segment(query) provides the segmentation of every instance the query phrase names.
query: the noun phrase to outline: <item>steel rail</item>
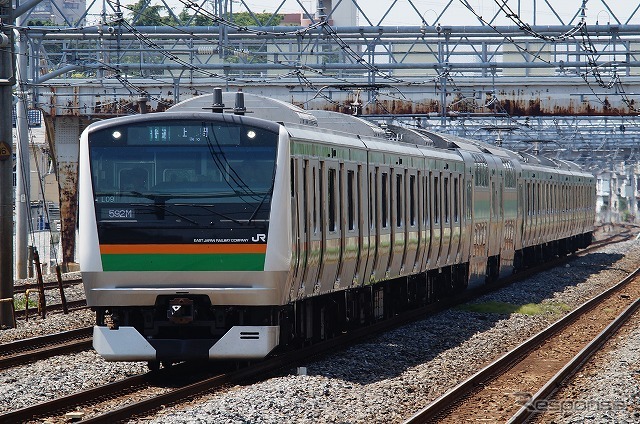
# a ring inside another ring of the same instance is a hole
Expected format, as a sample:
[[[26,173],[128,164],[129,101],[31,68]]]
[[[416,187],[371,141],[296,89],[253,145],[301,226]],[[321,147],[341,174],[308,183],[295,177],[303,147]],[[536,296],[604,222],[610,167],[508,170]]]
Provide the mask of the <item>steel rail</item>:
[[[82,422],[101,423],[110,423],[127,420],[136,415],[144,415],[169,404],[181,402],[199,395],[221,388],[230,383],[258,379],[266,374],[271,374],[282,369],[294,367],[298,363],[342,349],[364,339],[375,337],[385,331],[441,311],[512,283],[521,280],[542,269],[547,269],[575,258],[575,253],[546,263],[539,267],[529,269],[494,283],[474,289],[465,291],[461,295],[409,311],[404,314],[360,328],[350,331],[346,334],[297,350],[284,353],[230,373],[218,375],[189,384],[164,394],[159,395],[122,407],[99,416],[85,418]],[[0,415],[0,422],[7,423],[19,422],[36,417],[42,417],[53,413],[71,410],[83,404],[94,403],[99,399],[111,397],[118,392],[130,393],[139,387],[149,385],[153,379],[162,378],[173,372],[189,369],[189,364],[182,364],[170,368],[137,376],[99,387]],[[607,242],[613,242],[619,235],[608,237]],[[599,246],[594,246],[578,252],[583,253]]]
[[[0,344],[0,369],[16,366],[59,355],[91,349],[92,333],[92,327],[85,327],[78,329],[72,330]]]
[[[20,293],[24,293],[27,289],[31,287],[35,287],[36,281],[32,283],[24,284],[14,284],[14,294]],[[54,289],[58,289],[59,285],[57,281],[51,281],[47,282],[44,282],[44,290]],[[73,280],[69,280],[63,281],[63,287],[67,287],[74,284],[80,283],[83,281],[80,279],[75,279]]]
[[[79,299],[81,300],[69,301],[67,303],[69,310],[78,310],[87,308],[86,299]],[[62,304],[51,304],[46,306],[47,313],[54,311],[62,310],[63,306]],[[16,319],[25,317],[25,309],[21,309],[15,311]],[[33,316],[38,314],[37,309],[30,308],[29,312],[29,316]]]
[[[553,394],[559,389],[561,384],[572,376],[581,369],[594,354],[599,351],[604,344],[627,322],[640,307],[640,298],[637,299],[622,312],[600,333],[554,376],[535,394],[521,408],[508,422],[510,424],[517,424],[525,422],[534,416],[545,411],[539,411],[534,407],[542,401],[550,399]]]
[[[471,393],[478,387],[493,379],[509,368],[527,354],[539,346],[545,341],[575,321],[584,313],[594,308],[597,304],[628,284],[640,273],[640,267],[612,287],[584,303],[574,310],[499,358],[447,392],[405,421],[405,424],[429,423],[435,420],[463,398]]]

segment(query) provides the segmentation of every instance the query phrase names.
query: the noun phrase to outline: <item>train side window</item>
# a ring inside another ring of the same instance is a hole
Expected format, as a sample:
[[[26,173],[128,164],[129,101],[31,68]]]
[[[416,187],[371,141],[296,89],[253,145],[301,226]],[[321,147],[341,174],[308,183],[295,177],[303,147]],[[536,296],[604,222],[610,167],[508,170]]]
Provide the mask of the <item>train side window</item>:
[[[448,177],[444,177],[443,182],[444,187],[443,190],[443,195],[444,217],[444,221],[445,223],[449,223],[450,219],[449,208],[449,179]]]
[[[358,164],[355,185],[356,208],[354,215],[357,218],[354,224],[357,228],[362,228],[365,226],[361,224],[361,218],[364,220],[364,217],[361,217],[362,209],[362,197],[364,190],[363,191],[362,172],[362,167]]]
[[[524,201],[523,196],[523,185],[521,184],[519,184],[518,191],[518,214],[523,216],[524,212],[523,208],[524,209],[523,205]]]
[[[531,183],[527,181],[526,201],[526,203],[527,215],[531,216],[532,214],[531,194],[532,192],[531,187]]]
[[[382,228],[388,228],[388,209],[389,205],[388,198],[388,173],[383,172],[381,175],[381,224]]]
[[[347,220],[348,230],[354,230],[355,213],[354,194],[354,171],[349,170],[347,173]]]
[[[325,172],[324,171],[324,164],[320,162],[319,174],[318,172],[319,191],[318,195],[316,199],[317,202],[318,220],[319,225],[316,227],[316,231],[324,231],[323,224],[325,220],[324,210],[322,202],[323,202],[325,196],[324,179]]]
[[[409,222],[411,226],[415,226],[416,222],[416,212],[415,208],[416,204],[415,190],[416,178],[414,175],[410,175],[409,180],[409,218]]]
[[[317,194],[317,175],[316,168],[313,166],[312,171],[313,197],[312,201],[313,207],[313,232],[316,233],[318,232],[318,227]]]
[[[430,226],[431,202],[430,186],[431,182],[431,173],[424,176],[423,182],[424,196],[424,220],[425,226]]]
[[[473,182],[470,180],[468,180],[467,183],[466,203],[466,212],[467,218],[470,222],[471,221],[473,217],[473,186],[472,188]]]
[[[339,231],[343,229],[344,213],[344,201],[345,179],[344,164],[340,164],[340,167],[338,177],[338,184],[337,191],[338,189],[337,204],[337,218],[338,222],[337,225]]]
[[[456,176],[453,180],[454,185],[453,194],[453,218],[454,222],[459,222],[459,180]]]
[[[396,216],[396,226],[401,227],[403,223],[403,208],[402,208],[404,200],[403,197],[403,178],[402,174],[396,174]]]
[[[440,217],[439,192],[439,178],[434,176],[433,181],[433,204],[434,208],[433,213],[433,220],[434,224],[438,224],[439,222]]]
[[[308,232],[308,201],[309,203],[308,194],[307,183],[308,179],[307,175],[308,169],[308,160],[304,160],[303,164],[302,175],[302,186],[303,194],[302,192],[303,206],[303,211],[304,233],[307,234]]]
[[[336,231],[336,170],[333,168],[328,168],[328,189],[327,187],[328,195],[328,222],[329,226],[328,227],[329,231]]]
[[[377,168],[376,173],[370,172],[369,175],[369,218],[370,228],[373,229],[375,224],[374,216],[377,219],[377,204],[378,200],[377,191]]]
[[[295,194],[295,166],[297,161],[292,158],[290,162],[290,185],[291,197],[293,198]]]

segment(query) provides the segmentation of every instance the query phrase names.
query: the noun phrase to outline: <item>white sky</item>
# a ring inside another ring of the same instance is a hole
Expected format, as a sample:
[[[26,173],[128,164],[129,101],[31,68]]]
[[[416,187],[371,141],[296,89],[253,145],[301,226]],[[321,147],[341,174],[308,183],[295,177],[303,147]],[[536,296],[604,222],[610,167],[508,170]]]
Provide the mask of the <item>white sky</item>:
[[[508,0],[507,5],[527,23],[533,25],[557,25],[561,23],[547,3],[551,4],[564,24],[568,25],[579,10],[583,0]],[[392,11],[384,17],[383,25],[417,25],[421,23],[420,18],[408,0],[368,0],[359,0],[358,4],[375,26],[393,3]],[[416,9],[422,13],[428,23],[433,24],[443,10],[447,7],[446,12],[437,20],[443,25],[478,25],[478,19],[463,6],[461,0],[413,0],[412,2]],[[624,25],[637,6],[637,2],[628,0],[587,0],[587,24],[592,25],[596,23],[605,24],[609,21],[613,24],[616,16]],[[495,0],[466,0],[484,19],[491,20],[499,10]],[[245,4],[255,13],[272,12],[281,4],[281,0],[243,0]],[[290,13],[299,12],[303,10],[297,0],[286,0],[279,13]],[[310,11],[316,11],[317,0],[299,0]],[[167,0],[175,12],[180,12],[184,7],[178,0]],[[501,25],[512,25],[511,21],[500,12],[499,17],[494,23]],[[247,11],[241,0],[233,0],[233,11]],[[628,24],[640,24],[640,12],[638,12]],[[123,5],[133,4],[137,0],[121,0]],[[361,17],[358,25],[367,25],[367,21]],[[607,9],[607,5],[614,13],[614,17]],[[203,0],[192,0],[200,5]],[[342,0],[343,3],[348,3],[352,0]],[[156,4],[160,4],[160,0],[154,0]],[[96,4],[96,8],[101,8],[101,4]],[[335,4],[340,0],[334,0]]]

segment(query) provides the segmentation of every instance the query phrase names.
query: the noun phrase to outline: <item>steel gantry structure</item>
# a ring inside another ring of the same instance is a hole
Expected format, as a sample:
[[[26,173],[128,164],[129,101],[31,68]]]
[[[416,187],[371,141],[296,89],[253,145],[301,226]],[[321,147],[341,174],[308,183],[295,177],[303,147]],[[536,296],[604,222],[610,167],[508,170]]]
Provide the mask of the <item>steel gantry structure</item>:
[[[27,59],[18,81],[6,73],[0,74],[0,83],[12,84],[20,105],[43,111],[60,185],[63,240],[73,240],[78,137],[81,130],[91,121],[113,116],[162,110],[193,96],[212,92],[214,86],[266,95],[308,108],[342,111],[376,121],[427,128],[502,144],[511,148],[578,161],[593,169],[607,168],[613,161],[636,160],[640,144],[638,119],[640,87],[640,5],[611,0],[565,0],[561,5],[547,0],[444,0],[440,2],[417,0],[85,0],[0,0],[4,6],[1,18],[2,53]],[[64,262],[72,261],[74,245],[67,243],[62,252]],[[20,49],[12,44],[17,39],[23,40]]]
[[[634,155],[638,145],[636,95],[640,77],[640,25],[633,24],[640,16],[637,5],[580,0],[563,2],[562,9],[545,0],[478,2],[466,0],[443,1],[438,9],[428,1],[282,0],[255,2],[248,0],[112,0],[87,2],[84,13],[66,16],[59,0],[49,0],[57,22],[38,20],[37,9],[26,9],[38,0],[17,6],[24,24],[14,28],[28,37],[28,79],[23,81],[31,106],[52,117],[73,116],[83,121],[140,112],[140,101],[151,111],[166,109],[170,105],[218,86],[265,94],[311,108],[333,109],[374,119],[424,126],[460,135],[495,140],[515,148],[534,149],[538,140],[543,149],[589,162],[594,149],[618,159]]]

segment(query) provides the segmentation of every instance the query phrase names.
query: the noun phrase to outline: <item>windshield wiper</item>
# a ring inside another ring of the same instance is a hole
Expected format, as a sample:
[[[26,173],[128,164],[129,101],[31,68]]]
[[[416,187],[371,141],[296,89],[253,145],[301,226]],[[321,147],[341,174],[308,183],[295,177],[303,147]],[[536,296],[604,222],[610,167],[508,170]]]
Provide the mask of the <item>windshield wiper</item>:
[[[248,221],[248,224],[250,224],[256,216],[258,212],[264,203],[267,198],[267,197],[271,195],[273,190],[273,184],[270,189],[265,193],[260,202],[256,208],[253,212]]]
[[[149,195],[134,191],[129,192],[137,196],[153,200],[154,204],[141,204],[137,206],[147,206],[152,205],[157,208],[174,216],[176,216],[195,225],[201,225],[196,221],[191,219],[181,214],[175,212],[169,209],[165,204],[167,198],[160,196],[153,195],[149,194]]]
[[[214,210],[204,205],[198,204],[194,204],[191,206],[198,206],[206,210],[207,211],[217,215],[221,217],[231,221],[236,224],[243,225],[242,221],[236,219],[227,215]]]

